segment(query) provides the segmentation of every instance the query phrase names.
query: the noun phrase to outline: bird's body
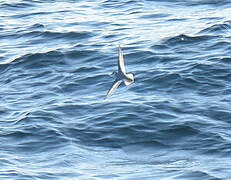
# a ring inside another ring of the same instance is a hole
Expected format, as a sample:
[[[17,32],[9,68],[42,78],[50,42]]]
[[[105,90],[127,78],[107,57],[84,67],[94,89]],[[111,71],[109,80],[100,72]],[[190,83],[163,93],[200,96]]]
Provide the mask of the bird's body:
[[[132,73],[128,73],[127,75],[125,68],[124,59],[121,47],[119,45],[119,50],[118,67],[118,72],[116,74],[116,78],[112,86],[108,92],[106,97],[110,96],[119,86],[123,81],[127,86],[133,83],[134,81],[134,75]]]

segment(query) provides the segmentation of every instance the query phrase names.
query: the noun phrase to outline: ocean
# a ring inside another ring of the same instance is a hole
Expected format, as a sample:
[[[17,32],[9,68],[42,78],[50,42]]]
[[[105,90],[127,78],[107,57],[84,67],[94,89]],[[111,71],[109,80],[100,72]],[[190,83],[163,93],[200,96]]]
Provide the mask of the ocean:
[[[84,180],[102,180],[106,179],[119,180],[225,180],[231,179],[231,38],[231,0],[205,0],[138,0],[98,0],[94,1],[72,0],[7,0],[0,0],[0,180],[65,180],[69,179]],[[121,85],[112,96],[104,99],[114,80],[113,72],[117,70],[118,50],[119,44],[123,49],[126,71],[134,74],[135,82],[129,86]]]

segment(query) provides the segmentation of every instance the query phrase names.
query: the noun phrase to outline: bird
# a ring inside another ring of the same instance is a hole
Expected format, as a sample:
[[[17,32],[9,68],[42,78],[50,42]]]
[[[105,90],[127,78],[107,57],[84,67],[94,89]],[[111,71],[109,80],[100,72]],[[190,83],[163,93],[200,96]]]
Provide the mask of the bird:
[[[119,71],[115,72],[116,77],[115,81],[114,81],[112,86],[107,93],[106,98],[113,94],[118,87],[119,87],[122,82],[127,86],[132,84],[132,82],[133,84],[135,80],[134,78],[134,74],[132,73],[126,73],[125,67],[124,58],[123,54],[122,49],[119,44],[118,51],[119,49],[118,56],[119,54],[118,61],[118,70]]]

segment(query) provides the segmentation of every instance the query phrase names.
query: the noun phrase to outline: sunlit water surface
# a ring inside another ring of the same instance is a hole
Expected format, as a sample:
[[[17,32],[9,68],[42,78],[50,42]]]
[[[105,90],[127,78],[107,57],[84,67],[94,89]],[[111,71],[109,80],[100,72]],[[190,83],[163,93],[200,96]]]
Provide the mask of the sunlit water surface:
[[[176,1],[136,0],[112,1],[108,0],[88,1],[73,1],[10,0],[0,2],[0,170],[0,179],[36,180],[41,179],[75,179],[94,180],[109,179],[128,180],[143,179],[182,180],[206,180],[231,179],[231,41],[231,1],[199,0]],[[122,86],[108,99],[103,99],[114,80],[111,73],[117,69],[118,47],[119,43],[123,48],[127,72],[135,73],[135,83],[128,87]]]

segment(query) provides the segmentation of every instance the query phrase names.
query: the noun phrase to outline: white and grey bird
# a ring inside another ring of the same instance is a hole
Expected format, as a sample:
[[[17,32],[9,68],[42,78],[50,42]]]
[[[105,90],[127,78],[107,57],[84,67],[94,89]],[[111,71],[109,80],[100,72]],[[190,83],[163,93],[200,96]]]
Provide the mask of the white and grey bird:
[[[128,73],[127,75],[125,68],[124,59],[121,47],[119,45],[119,49],[118,66],[118,71],[116,73],[116,78],[112,86],[108,92],[106,96],[107,97],[111,95],[119,86],[123,81],[126,86],[127,86],[133,83],[134,81],[134,75],[132,73]]]

